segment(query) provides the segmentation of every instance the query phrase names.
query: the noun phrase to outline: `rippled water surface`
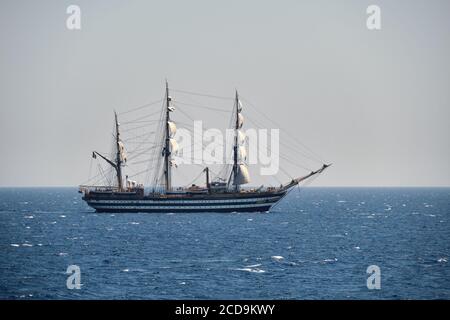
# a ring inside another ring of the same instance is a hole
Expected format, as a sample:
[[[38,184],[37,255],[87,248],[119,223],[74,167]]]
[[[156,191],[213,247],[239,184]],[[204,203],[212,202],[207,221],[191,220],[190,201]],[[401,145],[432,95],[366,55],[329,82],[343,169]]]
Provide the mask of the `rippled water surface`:
[[[450,299],[450,188],[311,188],[303,190],[295,189],[270,213],[202,214],[97,214],[84,204],[74,188],[29,188],[0,189],[0,299],[262,299]],[[69,290],[66,286],[68,265],[78,265],[81,270],[81,290]],[[369,265],[378,265],[381,270],[381,290],[368,290],[366,269]]]

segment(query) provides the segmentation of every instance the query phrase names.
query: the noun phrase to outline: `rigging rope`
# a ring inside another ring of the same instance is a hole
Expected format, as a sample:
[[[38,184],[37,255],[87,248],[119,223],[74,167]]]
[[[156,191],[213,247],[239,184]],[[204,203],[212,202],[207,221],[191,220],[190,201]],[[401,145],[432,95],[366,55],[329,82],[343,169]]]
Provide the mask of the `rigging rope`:
[[[290,150],[295,152],[306,158],[315,162],[318,161],[317,159],[313,158],[302,152],[300,150],[294,149],[292,147],[285,143],[281,140],[279,143]],[[247,116],[246,118],[249,122],[253,123],[256,127],[264,127],[257,123],[257,121]],[[311,169],[310,168],[302,167],[304,169],[311,171]]]
[[[226,110],[218,108],[212,107],[196,104],[187,103],[176,100],[173,101],[176,103],[181,104],[187,106],[199,108],[208,109],[214,111],[216,111],[228,113],[231,111],[227,110]]]
[[[205,97],[218,99],[225,100],[234,100],[234,98],[230,97],[218,96],[209,94],[197,93],[195,92],[182,90],[176,89],[171,88],[171,91],[183,93],[192,95]]]
[[[130,110],[119,113],[117,114],[120,115],[127,114],[144,108],[147,107],[154,105],[163,101],[163,99],[159,99],[161,100],[151,102],[141,106],[134,108]]]
[[[131,123],[147,118],[155,115],[160,113],[160,111],[156,111],[158,112],[155,112],[141,116],[132,120],[124,121],[126,122],[121,122],[121,124],[126,124]]]
[[[293,134],[286,129],[283,129],[289,134],[288,136],[295,142],[310,152],[312,156],[314,156],[318,162],[323,163],[325,163],[319,155],[313,151],[303,143],[296,138],[295,138]],[[259,113],[269,121],[276,125],[277,127],[281,128],[284,126],[281,126],[275,121],[266,115],[252,104],[248,99],[242,97],[242,98],[246,103],[248,105],[258,112]]]

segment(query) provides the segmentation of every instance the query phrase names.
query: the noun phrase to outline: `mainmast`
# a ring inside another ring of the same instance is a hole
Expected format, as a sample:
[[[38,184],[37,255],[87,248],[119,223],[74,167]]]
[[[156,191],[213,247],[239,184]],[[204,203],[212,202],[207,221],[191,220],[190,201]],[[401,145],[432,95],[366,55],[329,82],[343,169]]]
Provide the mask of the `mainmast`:
[[[239,99],[237,89],[236,91],[235,97],[236,109],[236,113],[235,132],[234,151],[233,174],[233,178],[234,190],[237,192],[239,190],[239,186],[237,182],[238,172],[238,151],[239,143],[238,145],[239,115]]]
[[[171,174],[170,169],[171,171],[170,154],[170,130],[169,126],[170,116],[170,103],[171,97],[170,99],[169,92],[168,83],[166,80],[166,106],[165,137],[164,160],[164,170],[165,184],[166,192],[171,190]]]
[[[117,114],[115,111],[115,119],[116,139],[116,147],[117,151],[116,156],[116,169],[118,184],[118,188],[119,192],[123,191],[122,170],[121,171],[122,163],[122,157],[121,153],[122,153],[120,141],[119,123],[118,120]]]

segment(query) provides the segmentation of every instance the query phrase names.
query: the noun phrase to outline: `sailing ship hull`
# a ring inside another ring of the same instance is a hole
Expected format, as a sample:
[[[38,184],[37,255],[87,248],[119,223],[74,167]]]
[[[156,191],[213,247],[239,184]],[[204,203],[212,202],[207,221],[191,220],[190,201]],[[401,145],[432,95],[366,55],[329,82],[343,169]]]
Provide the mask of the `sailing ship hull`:
[[[188,197],[166,196],[168,197],[154,196],[141,196],[137,194],[119,193],[91,192],[83,197],[87,204],[98,212],[115,213],[137,212],[156,213],[167,213],[210,212],[266,212],[282,198],[286,192],[268,193],[255,193],[251,194],[239,193],[231,193],[215,195],[192,195]]]

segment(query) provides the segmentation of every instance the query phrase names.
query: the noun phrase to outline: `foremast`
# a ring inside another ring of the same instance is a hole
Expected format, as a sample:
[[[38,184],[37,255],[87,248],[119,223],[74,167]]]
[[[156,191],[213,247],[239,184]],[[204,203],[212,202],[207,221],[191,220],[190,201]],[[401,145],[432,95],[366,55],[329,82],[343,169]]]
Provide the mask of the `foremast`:
[[[234,191],[237,192],[239,191],[239,186],[237,182],[238,173],[238,141],[239,119],[239,98],[237,90],[236,89],[235,95],[236,111],[235,132],[234,142],[233,153],[233,181]]]
[[[165,136],[164,159],[164,174],[165,188],[166,192],[171,190],[171,166],[170,159],[171,155],[170,148],[170,126],[169,128],[170,122],[170,103],[171,97],[170,99],[169,92],[168,83],[166,80],[166,111],[165,132]]]
[[[122,161],[123,145],[120,140],[120,134],[118,118],[116,111],[115,114],[115,119],[116,139],[116,150],[117,148],[116,157],[116,165],[117,179],[119,192],[123,191],[122,169]]]

